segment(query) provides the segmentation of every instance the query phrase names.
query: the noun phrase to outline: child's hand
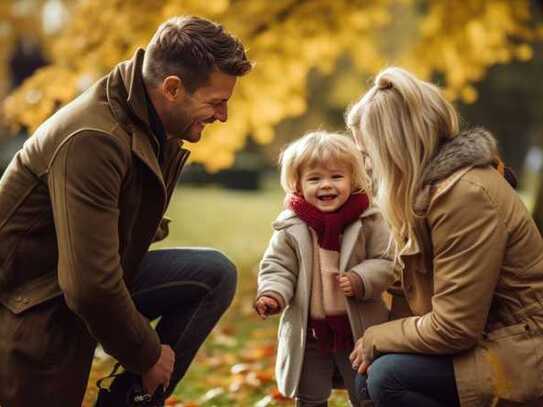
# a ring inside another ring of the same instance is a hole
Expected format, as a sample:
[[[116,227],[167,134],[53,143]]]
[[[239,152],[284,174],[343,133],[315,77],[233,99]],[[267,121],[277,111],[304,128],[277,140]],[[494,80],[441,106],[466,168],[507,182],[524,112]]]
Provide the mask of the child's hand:
[[[340,287],[344,293],[347,297],[350,297],[354,296],[354,291],[353,287],[349,278],[343,275],[338,274],[336,277]]]
[[[257,313],[262,319],[266,319],[270,315],[277,314],[280,310],[280,305],[274,298],[267,296],[261,296],[256,302],[254,306]]]

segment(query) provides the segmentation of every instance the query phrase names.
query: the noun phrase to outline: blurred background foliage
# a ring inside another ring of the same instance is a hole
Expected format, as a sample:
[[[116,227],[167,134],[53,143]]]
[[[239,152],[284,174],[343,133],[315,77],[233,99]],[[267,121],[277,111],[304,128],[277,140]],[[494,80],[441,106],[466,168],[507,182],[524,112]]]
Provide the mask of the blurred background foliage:
[[[121,60],[130,58],[138,47],[144,47],[159,24],[170,16],[194,14],[218,21],[243,41],[256,65],[254,71],[240,81],[230,104],[228,123],[209,127],[200,143],[188,147],[193,151],[191,164],[182,175],[184,186],[177,193],[168,214],[175,219],[170,238],[159,246],[197,245],[218,247],[232,257],[240,270],[240,288],[232,309],[204,347],[170,405],[256,405],[260,407],[284,403],[273,388],[273,354],[275,321],[258,322],[251,309],[256,267],[271,233],[270,223],[281,209],[282,196],[274,169],[278,153],[285,143],[315,128],[344,131],[343,113],[366,90],[377,71],[389,65],[400,65],[416,72],[419,76],[437,82],[460,111],[464,127],[485,126],[497,136],[505,161],[514,168],[521,181],[521,194],[543,231],[543,88],[543,0],[109,0],[0,0],[0,173],[26,138],[54,111],[78,95]],[[95,363],[92,380],[104,374],[107,363]],[[86,404],[91,405],[95,387],[90,385]],[[331,406],[342,405],[343,397],[337,397]]]
[[[192,147],[191,166],[183,178],[192,182],[224,181],[228,187],[258,188],[262,170],[273,166],[282,145],[310,129],[321,128],[344,131],[343,116],[346,106],[357,99],[368,86],[373,75],[387,65],[401,65],[442,86],[446,94],[460,109],[466,126],[484,125],[497,135],[505,158],[522,178],[522,186],[538,221],[543,223],[543,198],[537,200],[542,162],[543,106],[543,88],[540,84],[543,62],[543,0],[273,0],[16,0],[0,0],[0,127],[0,140],[16,133],[20,136],[0,146],[0,167],[4,166],[27,135],[57,109],[75,97],[122,60],[130,58],[138,47],[144,47],[158,25],[173,15],[201,15],[222,23],[245,43],[256,66],[252,73],[240,81],[231,103],[229,123],[211,126],[200,143]]]
[[[337,125],[347,104],[356,99],[368,84],[368,78],[386,65],[397,64],[412,70],[424,78],[437,79],[450,99],[471,105],[479,99],[478,85],[494,66],[535,60],[536,48],[543,35],[543,26],[536,16],[540,15],[541,2],[526,0],[371,0],[250,0],[29,0],[1,0],[0,50],[2,54],[0,72],[1,93],[8,96],[4,103],[4,123],[13,130],[24,126],[30,133],[57,108],[72,99],[120,61],[129,58],[137,47],[144,47],[159,23],[172,15],[191,14],[204,16],[222,23],[246,44],[257,68],[240,83],[230,107],[232,114],[228,123],[211,129],[202,142],[193,148],[192,160],[213,171],[232,166],[235,162],[235,153],[246,147],[248,138],[257,144],[282,144],[283,140],[300,135],[285,128],[278,139],[278,126],[287,119],[306,115],[303,128],[328,125],[327,116],[335,116],[331,121]],[[21,85],[31,64],[40,68]]]

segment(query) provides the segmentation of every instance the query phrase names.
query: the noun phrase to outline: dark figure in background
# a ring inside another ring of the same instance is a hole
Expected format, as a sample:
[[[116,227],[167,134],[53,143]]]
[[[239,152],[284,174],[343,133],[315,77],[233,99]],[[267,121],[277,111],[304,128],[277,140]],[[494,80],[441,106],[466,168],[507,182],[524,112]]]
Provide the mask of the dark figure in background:
[[[237,80],[251,69],[243,45],[217,24],[197,17],[178,17],[167,21],[160,26],[145,50],[139,49],[131,60],[122,62],[79,97],[56,113],[42,125],[15,156],[0,181],[0,383],[0,403],[3,407],[52,406],[81,406],[94,351],[97,342],[126,369],[115,379],[106,400],[99,400],[100,405],[126,406],[127,391],[137,382],[151,396],[158,389],[164,391],[154,405],[161,405],[182,378],[198,349],[229,305],[235,292],[236,272],[234,265],[219,251],[208,249],[177,249],[148,251],[150,243],[167,235],[167,224],[163,218],[180,172],[189,154],[181,145],[183,140],[197,143],[206,124],[227,119],[227,104]],[[148,322],[160,316],[160,322],[154,330]]]

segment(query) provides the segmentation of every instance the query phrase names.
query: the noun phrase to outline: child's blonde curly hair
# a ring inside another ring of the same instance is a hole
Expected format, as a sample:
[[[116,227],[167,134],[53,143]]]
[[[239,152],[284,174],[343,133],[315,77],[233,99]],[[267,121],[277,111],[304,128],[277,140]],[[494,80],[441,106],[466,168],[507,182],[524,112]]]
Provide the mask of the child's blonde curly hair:
[[[302,171],[306,168],[310,168],[316,165],[328,165],[333,162],[343,164],[350,170],[352,177],[352,188],[353,192],[366,191],[368,186],[367,179],[367,175],[364,169],[363,158],[352,139],[346,135],[322,131],[314,131],[287,145],[280,155],[279,159],[279,163],[281,170],[280,182],[282,187],[287,194],[301,192],[300,185]]]

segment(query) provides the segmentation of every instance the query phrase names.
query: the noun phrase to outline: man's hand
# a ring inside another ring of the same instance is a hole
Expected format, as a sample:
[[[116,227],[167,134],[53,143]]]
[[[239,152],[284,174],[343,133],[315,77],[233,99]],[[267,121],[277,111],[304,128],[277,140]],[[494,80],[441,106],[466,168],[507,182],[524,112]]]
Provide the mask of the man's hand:
[[[254,306],[255,310],[262,319],[266,319],[270,315],[277,314],[280,310],[280,304],[274,298],[267,296],[261,296],[256,302]]]
[[[161,345],[161,351],[160,356],[156,363],[145,373],[143,374],[142,379],[143,388],[148,394],[153,395],[159,386],[166,388],[169,384],[171,375],[173,371],[175,359],[175,353],[169,345]]]
[[[352,364],[352,368],[360,374],[365,374],[371,364],[365,360],[363,354],[363,349],[362,338],[359,338],[355,344],[353,352],[350,354],[349,358]]]
[[[343,275],[337,274],[336,277],[337,280],[341,289],[347,297],[351,297],[354,296],[354,289],[349,278]]]

